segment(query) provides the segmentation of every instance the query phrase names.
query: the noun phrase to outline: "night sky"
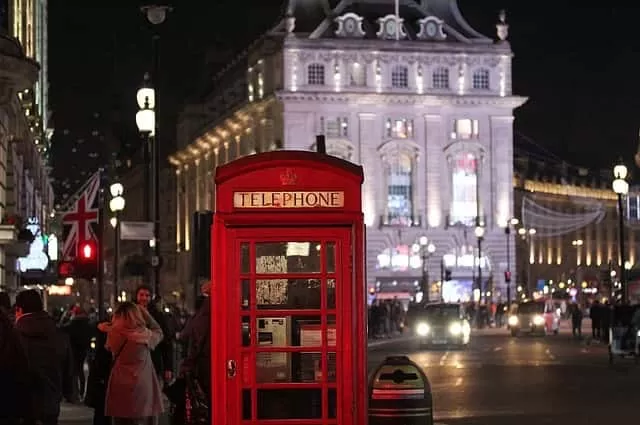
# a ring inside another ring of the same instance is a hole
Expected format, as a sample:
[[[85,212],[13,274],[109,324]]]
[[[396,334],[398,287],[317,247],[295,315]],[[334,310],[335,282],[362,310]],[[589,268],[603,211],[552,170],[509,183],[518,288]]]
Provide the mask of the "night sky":
[[[459,0],[460,8],[471,26],[495,38],[495,24],[499,9],[506,8],[510,27],[510,40],[515,55],[513,74],[515,94],[529,96],[529,102],[516,111],[516,143],[520,151],[530,150],[585,167],[609,168],[620,155],[630,163],[637,146],[640,123],[640,85],[637,68],[640,61],[640,39],[635,31],[638,7],[598,7],[581,4],[570,8],[567,1],[557,6],[551,2],[527,2],[515,0]],[[49,21],[51,106],[56,130],[53,153],[57,193],[70,192],[84,179],[83,171],[93,170],[116,154],[123,158],[132,157],[140,144],[135,127],[135,93],[151,60],[150,29],[138,7],[143,1],[125,0],[100,1],[66,0],[50,2]],[[162,123],[166,144],[173,140],[176,113],[184,102],[213,73],[256,37],[274,24],[283,2],[276,0],[174,0],[174,9],[162,29],[160,92],[163,100]]]

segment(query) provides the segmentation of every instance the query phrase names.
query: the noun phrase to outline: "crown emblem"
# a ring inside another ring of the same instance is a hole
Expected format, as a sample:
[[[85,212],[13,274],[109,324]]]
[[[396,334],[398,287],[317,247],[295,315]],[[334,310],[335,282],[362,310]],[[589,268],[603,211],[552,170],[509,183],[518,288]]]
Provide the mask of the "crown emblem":
[[[282,185],[290,186],[291,185],[295,185],[297,181],[297,176],[295,172],[291,169],[287,167],[280,175],[280,181]]]

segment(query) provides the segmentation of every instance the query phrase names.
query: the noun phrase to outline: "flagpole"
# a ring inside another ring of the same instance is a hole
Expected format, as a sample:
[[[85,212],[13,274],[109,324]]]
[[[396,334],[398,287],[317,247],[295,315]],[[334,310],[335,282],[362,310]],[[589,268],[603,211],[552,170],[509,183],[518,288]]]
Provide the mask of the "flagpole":
[[[395,6],[396,26],[396,41],[399,41],[400,37],[400,19],[399,4],[400,0],[395,0]]]

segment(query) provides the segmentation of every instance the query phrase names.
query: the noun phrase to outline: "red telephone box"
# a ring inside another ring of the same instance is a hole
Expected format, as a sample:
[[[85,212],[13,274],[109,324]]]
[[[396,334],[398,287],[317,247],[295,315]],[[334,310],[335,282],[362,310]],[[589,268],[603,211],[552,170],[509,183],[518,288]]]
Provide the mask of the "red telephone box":
[[[212,270],[212,423],[219,425],[277,425],[294,424],[317,425],[361,425],[366,423],[366,293],[364,275],[364,228],[361,202],[362,168],[337,158],[312,152],[276,151],[245,157],[218,168],[216,174],[216,204],[213,229]]]

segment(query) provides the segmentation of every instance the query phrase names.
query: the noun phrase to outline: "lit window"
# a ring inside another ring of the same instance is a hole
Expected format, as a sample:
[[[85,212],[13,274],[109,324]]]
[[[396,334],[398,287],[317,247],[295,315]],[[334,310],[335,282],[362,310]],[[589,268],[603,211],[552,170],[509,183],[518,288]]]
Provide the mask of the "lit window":
[[[458,119],[454,121],[452,134],[451,137],[453,139],[463,140],[470,139],[474,139],[479,137],[479,129],[478,120],[472,119]]]
[[[391,74],[391,86],[394,88],[408,88],[408,68],[405,66],[397,65],[393,67]]]
[[[474,226],[478,211],[477,185],[478,177],[478,163],[477,158],[474,154],[468,153],[460,153],[455,156],[452,169],[452,200],[450,212],[450,224],[461,224],[467,226]]]
[[[472,85],[473,89],[486,90],[490,90],[490,75],[489,70],[483,68],[476,70],[473,74],[472,81]]]
[[[356,62],[356,63],[352,64],[350,68],[350,85],[359,87],[366,86],[366,67]]]
[[[348,137],[348,118],[344,117],[339,117],[335,119],[330,119],[328,120],[321,116],[320,125],[322,133],[327,137],[331,138],[335,138]]]
[[[325,69],[324,65],[315,63],[316,64],[310,64],[307,69],[307,81],[308,85],[325,85]]]
[[[253,102],[254,100],[254,91],[253,84],[249,83],[248,86],[248,98],[249,102]]]
[[[438,68],[433,71],[432,78],[433,89],[449,89],[449,72],[448,68]]]
[[[404,139],[413,138],[413,120],[407,119],[387,119],[385,131],[387,137],[398,139]]]
[[[387,214],[384,224],[410,226],[414,224],[413,209],[413,191],[414,169],[414,157],[407,153],[400,153],[387,160],[387,171],[386,175],[387,189]]]
[[[628,196],[626,197],[626,201],[627,205],[626,206],[627,219],[635,224],[637,224],[640,220],[640,195],[634,190],[629,192]]]

